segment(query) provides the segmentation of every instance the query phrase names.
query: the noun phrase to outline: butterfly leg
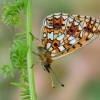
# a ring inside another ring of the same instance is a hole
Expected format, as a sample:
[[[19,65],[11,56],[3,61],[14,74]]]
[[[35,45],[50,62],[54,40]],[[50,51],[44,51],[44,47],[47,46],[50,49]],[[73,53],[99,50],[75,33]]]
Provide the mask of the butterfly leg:
[[[33,51],[34,54],[38,56],[38,54]]]
[[[31,68],[33,68],[33,66],[39,63],[40,63],[42,62],[37,62],[33,64],[32,64]]]
[[[37,62],[33,64],[32,64],[31,68],[36,64],[37,64],[42,62]],[[39,55],[33,51],[33,53],[37,56]]]

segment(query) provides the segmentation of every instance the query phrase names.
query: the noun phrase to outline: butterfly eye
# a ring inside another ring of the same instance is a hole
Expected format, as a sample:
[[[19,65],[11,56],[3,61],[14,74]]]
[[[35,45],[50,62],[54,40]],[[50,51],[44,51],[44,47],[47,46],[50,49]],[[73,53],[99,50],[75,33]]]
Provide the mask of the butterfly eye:
[[[50,64],[43,62],[41,64],[44,70],[46,70],[49,74],[50,72],[49,67],[50,69]]]

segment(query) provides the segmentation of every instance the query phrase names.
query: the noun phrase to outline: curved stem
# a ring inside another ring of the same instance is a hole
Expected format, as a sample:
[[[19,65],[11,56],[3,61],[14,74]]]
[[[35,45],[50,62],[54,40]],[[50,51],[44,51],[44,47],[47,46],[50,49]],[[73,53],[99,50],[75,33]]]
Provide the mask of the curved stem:
[[[27,20],[26,18],[27,22],[26,20],[27,23],[26,24],[27,38],[28,54],[27,52],[27,62],[28,76],[29,83],[30,95],[30,100],[36,100],[36,96],[35,87],[34,79],[33,68],[31,68],[31,67],[33,63],[32,60],[33,62],[32,55],[32,37],[30,33],[28,32],[32,32],[32,0],[28,0],[27,8],[26,11],[27,9],[26,14]]]

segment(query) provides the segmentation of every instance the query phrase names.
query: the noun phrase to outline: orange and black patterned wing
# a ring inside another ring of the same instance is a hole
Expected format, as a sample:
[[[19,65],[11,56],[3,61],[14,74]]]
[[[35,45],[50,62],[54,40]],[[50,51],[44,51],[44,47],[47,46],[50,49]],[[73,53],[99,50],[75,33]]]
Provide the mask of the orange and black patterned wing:
[[[47,17],[44,21],[43,27],[42,30],[42,43],[46,52],[46,56],[51,58],[52,59],[56,59],[58,58],[66,55],[73,52],[78,49],[82,47],[88,43],[89,43],[97,37],[99,36],[100,30],[100,22],[97,20],[88,16],[73,15],[63,14],[65,13],[61,13],[57,14],[54,14]]]

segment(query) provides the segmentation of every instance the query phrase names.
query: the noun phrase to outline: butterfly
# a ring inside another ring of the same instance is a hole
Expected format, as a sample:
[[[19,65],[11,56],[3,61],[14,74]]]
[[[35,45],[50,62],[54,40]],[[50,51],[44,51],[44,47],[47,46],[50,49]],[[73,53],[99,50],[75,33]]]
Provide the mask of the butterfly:
[[[38,47],[38,55],[41,61],[41,64],[46,71],[50,73],[51,67],[51,65],[54,60],[67,55],[81,48],[92,41],[99,36],[100,30],[100,21],[99,21],[94,18],[88,16],[72,15],[67,14],[63,13],[55,13],[46,17],[44,20],[42,28],[40,45]]]

